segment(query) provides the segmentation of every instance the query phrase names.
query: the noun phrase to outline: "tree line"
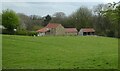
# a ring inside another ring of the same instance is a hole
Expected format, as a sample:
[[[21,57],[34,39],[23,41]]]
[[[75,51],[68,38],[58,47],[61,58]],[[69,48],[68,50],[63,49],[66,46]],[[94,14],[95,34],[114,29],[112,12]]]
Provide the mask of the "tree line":
[[[119,33],[120,33],[119,29],[120,27],[120,2],[115,3],[115,2],[111,3],[105,4],[100,4],[96,6],[92,9],[90,9],[86,7],[81,7],[71,14],[72,15],[66,16],[64,12],[57,12],[51,16],[49,15],[43,17],[36,15],[27,16],[27,15],[20,13],[16,13],[12,10],[8,9],[7,10],[3,10],[2,15],[2,25],[6,27],[8,30],[12,30],[16,28],[17,30],[30,31],[35,31],[45,26],[49,23],[59,23],[63,25],[65,27],[73,27],[77,28],[78,32],[81,28],[94,28],[96,31],[96,35],[104,36],[115,37],[120,37]]]

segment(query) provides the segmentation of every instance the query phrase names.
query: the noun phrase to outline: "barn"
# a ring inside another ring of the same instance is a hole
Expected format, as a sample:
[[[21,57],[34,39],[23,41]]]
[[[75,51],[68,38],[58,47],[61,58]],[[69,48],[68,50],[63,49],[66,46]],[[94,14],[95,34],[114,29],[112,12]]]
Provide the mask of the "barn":
[[[49,23],[48,25],[41,29],[37,30],[38,34],[38,36],[51,35],[65,35],[65,31],[63,26],[61,24],[55,23]]]
[[[68,35],[74,35],[72,36],[77,35],[78,32],[76,28],[65,28],[65,34]]]
[[[79,35],[83,36],[90,35],[95,35],[95,30],[92,28],[81,28],[79,32]]]

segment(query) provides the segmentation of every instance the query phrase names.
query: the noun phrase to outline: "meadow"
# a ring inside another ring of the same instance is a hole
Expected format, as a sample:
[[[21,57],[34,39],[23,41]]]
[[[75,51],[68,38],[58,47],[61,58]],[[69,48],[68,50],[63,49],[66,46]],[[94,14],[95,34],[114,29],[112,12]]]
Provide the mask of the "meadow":
[[[118,39],[115,38],[90,36],[47,36],[41,37],[25,36],[7,35],[2,35],[2,68],[5,69],[117,69],[118,67]]]

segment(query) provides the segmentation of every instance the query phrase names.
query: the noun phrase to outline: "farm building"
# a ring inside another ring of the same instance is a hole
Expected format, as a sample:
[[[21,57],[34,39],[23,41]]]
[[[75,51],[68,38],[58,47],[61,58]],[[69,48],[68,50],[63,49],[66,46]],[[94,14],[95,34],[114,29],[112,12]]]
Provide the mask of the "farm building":
[[[81,30],[80,28],[79,35],[85,36],[83,35],[94,35],[95,34],[95,30],[92,28],[82,28]]]
[[[63,26],[61,24],[53,23],[49,23],[47,26],[41,29],[37,30],[38,34],[38,36],[51,35],[65,35],[65,31]]]
[[[76,28],[65,28],[65,34],[68,35],[77,35],[78,32]]]
[[[49,28],[44,28],[37,30],[38,34],[38,36],[43,36],[48,33],[49,33],[50,29],[49,31]]]

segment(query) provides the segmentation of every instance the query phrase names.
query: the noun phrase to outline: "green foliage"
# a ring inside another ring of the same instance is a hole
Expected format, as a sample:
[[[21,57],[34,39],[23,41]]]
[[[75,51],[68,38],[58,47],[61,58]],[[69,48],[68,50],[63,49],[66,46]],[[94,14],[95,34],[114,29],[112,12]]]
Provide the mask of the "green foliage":
[[[108,36],[111,36],[118,37],[118,32],[119,28],[118,24],[119,25],[118,21],[120,20],[119,18],[118,11],[119,13],[118,7],[119,9],[119,5],[118,4],[120,3],[116,4],[117,3],[114,4],[114,3],[110,5],[114,8],[111,9],[113,10],[109,9],[106,11],[104,16],[109,20],[108,26],[109,24],[110,28],[110,32],[108,32]],[[114,5],[118,5],[118,6],[115,7]]]
[[[2,50],[3,50],[2,56],[3,54],[2,61],[3,59],[2,64],[3,69],[25,69],[65,69],[73,69],[77,68],[82,69],[117,69],[118,67],[118,39],[114,38],[101,37],[85,36],[84,37],[80,36],[81,37],[73,36],[66,36],[52,37],[47,36],[43,37],[36,37],[22,36],[18,36],[12,35],[14,36],[7,35],[3,35],[3,40],[2,44],[3,46]]]
[[[92,14],[91,10],[85,7],[80,7],[78,10],[71,15],[70,15],[69,19],[71,20],[69,23],[73,24],[79,31],[81,28],[92,27]]]
[[[120,3],[116,3],[112,2],[114,3],[103,4],[99,4],[101,5],[95,6],[98,8],[95,8],[99,10],[96,10],[98,14],[97,17],[96,15],[94,20],[95,20],[94,26],[97,33],[98,34],[106,36],[115,37],[120,37],[118,36],[119,30],[120,26],[119,28],[119,21],[118,23],[119,19],[120,21],[119,16],[120,18],[119,14],[119,10],[118,10]]]
[[[119,4],[116,9],[118,18],[118,30],[117,28],[118,32],[118,34],[117,32],[119,39],[120,37],[120,4]],[[120,2],[119,1],[119,3],[120,3]]]
[[[2,23],[2,14],[0,12],[0,26]]]
[[[120,3],[110,3],[108,4],[100,4],[97,6],[95,6],[94,14],[93,15],[92,10],[85,7],[81,7],[71,14],[72,15],[67,16],[62,12],[56,12],[55,15],[54,13],[52,18],[50,15],[48,15],[44,17],[42,17],[35,15],[28,16],[23,14],[18,14],[20,18],[20,24],[18,28],[20,29],[18,31],[22,29],[24,29],[28,31],[35,31],[41,28],[42,27],[46,26],[49,23],[59,23],[63,25],[65,27],[72,27],[77,28],[78,32],[81,28],[94,28],[96,30],[96,34],[98,35],[114,37],[120,37],[120,30],[119,32],[120,24],[119,26],[120,20]],[[3,26],[8,27],[8,29],[12,30],[17,27],[18,24],[15,24],[15,22],[17,22],[19,20],[16,15],[12,10],[7,10],[3,11],[3,14],[2,14],[5,19],[1,20],[3,21]],[[23,33],[25,34],[24,30]],[[4,14],[5,13],[7,14]],[[11,18],[12,17],[14,18]]]
[[[29,36],[35,36],[33,35],[37,36],[37,32],[35,31],[30,31],[26,34]]]
[[[115,37],[119,37],[118,33],[119,34],[120,33],[119,29],[120,27],[119,22],[120,24],[120,3],[111,3],[113,4],[108,5],[110,4],[100,4],[97,6],[95,6],[94,14],[93,15],[92,10],[85,7],[81,7],[74,12],[70,16],[66,17],[64,17],[64,13],[62,17],[61,15],[63,14],[57,13],[56,12],[51,22],[60,23],[65,27],[73,27],[77,28],[78,32],[81,28],[86,28],[91,27],[95,29],[96,30],[96,34],[102,36],[100,35],[104,36]],[[65,18],[60,18],[63,17]]]
[[[8,29],[8,30],[12,30],[13,32],[13,29],[17,29],[17,28],[19,24],[19,19],[17,15],[13,10],[8,9],[6,10],[1,11],[3,12],[2,15],[2,25]]]
[[[37,32],[33,31],[29,31],[22,29],[20,30],[19,30],[14,34],[19,35],[32,36],[37,35]]]
[[[40,26],[33,26],[32,30],[35,31],[44,27]]]
[[[9,34],[13,35],[15,32],[10,30],[4,29],[2,29],[2,34]]]
[[[27,35],[27,32],[29,31],[22,29],[15,32],[17,33],[14,34],[19,35]]]
[[[25,29],[29,31],[35,31],[33,30],[37,31],[34,29],[38,29],[36,28],[38,27],[42,27],[42,22],[43,20],[38,16],[34,15],[28,16],[24,14],[20,13],[18,13],[18,15],[20,18],[20,24],[19,29]],[[41,28],[39,28],[39,29],[40,29]],[[36,27],[35,27],[35,26],[36,26]]]

